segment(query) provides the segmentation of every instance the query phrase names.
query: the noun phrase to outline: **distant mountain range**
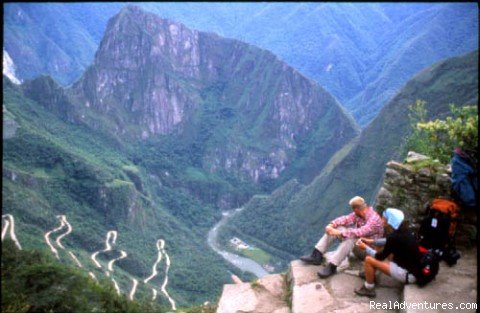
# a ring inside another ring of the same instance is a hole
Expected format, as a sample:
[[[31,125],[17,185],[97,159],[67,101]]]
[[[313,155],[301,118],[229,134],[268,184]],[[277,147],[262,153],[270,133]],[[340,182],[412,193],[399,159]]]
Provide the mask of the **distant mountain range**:
[[[335,96],[355,118],[362,127],[367,125],[408,79],[421,69],[442,59],[466,53],[478,48],[478,6],[473,3],[258,3],[135,3],[147,10],[181,23],[191,28],[218,33],[222,36],[239,39],[269,50],[305,75],[315,80]],[[46,4],[24,3],[5,4],[5,33],[4,47],[17,67],[19,79],[32,78],[41,74],[48,74],[63,85],[74,83],[91,63],[106,27],[107,20],[128,3],[52,3]]]

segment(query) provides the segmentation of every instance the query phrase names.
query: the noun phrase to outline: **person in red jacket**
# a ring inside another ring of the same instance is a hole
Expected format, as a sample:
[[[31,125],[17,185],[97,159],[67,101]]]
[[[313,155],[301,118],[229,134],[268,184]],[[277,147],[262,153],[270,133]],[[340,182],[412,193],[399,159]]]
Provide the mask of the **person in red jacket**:
[[[383,237],[383,222],[379,214],[370,206],[368,206],[364,199],[358,196],[356,196],[348,202],[353,212],[347,215],[339,217],[334,220],[326,226],[325,233],[317,243],[311,255],[307,256],[303,256],[299,259],[309,264],[320,265],[324,258],[324,254],[332,243],[336,240],[342,241],[336,250],[327,266],[318,272],[318,276],[322,278],[328,277],[336,273],[336,268],[349,254],[353,249],[356,241],[361,237],[376,239]]]

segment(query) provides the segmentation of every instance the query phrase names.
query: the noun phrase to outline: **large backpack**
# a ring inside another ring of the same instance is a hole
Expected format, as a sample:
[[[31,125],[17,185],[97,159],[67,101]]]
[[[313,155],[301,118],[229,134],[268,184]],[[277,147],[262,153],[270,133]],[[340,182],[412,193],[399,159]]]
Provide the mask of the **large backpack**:
[[[427,249],[419,245],[419,251],[421,255],[420,260],[420,269],[419,273],[416,278],[416,282],[418,286],[422,287],[434,280],[439,270],[439,263],[442,256],[442,252],[438,249]]]
[[[456,251],[455,244],[455,240],[456,228],[459,215],[459,207],[455,202],[445,199],[435,198],[427,208],[427,215],[421,222],[418,234],[419,240],[419,245],[429,249],[438,249],[442,253],[444,258],[450,266],[454,265],[460,256]]]

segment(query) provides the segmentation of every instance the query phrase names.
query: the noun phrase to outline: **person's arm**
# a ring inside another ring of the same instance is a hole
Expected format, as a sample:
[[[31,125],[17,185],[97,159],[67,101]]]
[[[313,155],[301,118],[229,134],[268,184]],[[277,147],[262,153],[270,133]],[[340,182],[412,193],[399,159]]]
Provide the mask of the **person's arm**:
[[[370,256],[375,257],[375,256],[377,252],[376,250],[369,246],[366,246],[365,250],[366,254]]]
[[[367,237],[371,236],[376,229],[382,229],[383,231],[383,223],[381,219],[377,217],[372,217],[366,221],[366,224],[361,227],[354,229],[348,229],[342,232],[342,236],[346,238],[359,237],[357,238],[363,237]]]
[[[386,238],[371,239],[369,238],[361,238],[360,240],[364,243],[366,244],[363,246],[367,255],[373,256],[374,257],[377,252],[378,251],[374,249],[370,246],[368,245],[373,245],[379,247],[384,246],[386,243]]]
[[[393,251],[395,243],[395,238],[391,236],[389,236],[386,241],[385,246],[383,250],[379,252],[376,252],[374,256],[377,260],[383,260],[387,258]]]
[[[355,221],[356,214],[353,212],[347,215],[341,216],[333,220],[330,224],[333,228],[337,228],[339,226],[347,226],[352,225]]]

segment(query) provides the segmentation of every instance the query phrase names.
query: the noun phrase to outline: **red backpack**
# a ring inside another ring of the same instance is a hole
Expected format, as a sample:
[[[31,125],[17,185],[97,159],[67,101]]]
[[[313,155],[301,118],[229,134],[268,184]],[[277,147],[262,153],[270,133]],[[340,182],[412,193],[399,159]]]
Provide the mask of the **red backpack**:
[[[460,257],[455,248],[455,236],[457,223],[459,215],[459,206],[454,202],[450,200],[440,198],[436,198],[431,203],[427,209],[427,216],[420,222],[420,228],[418,233],[419,237],[419,245],[428,249],[434,249],[439,250],[442,255],[443,253],[443,258],[450,266],[456,263],[459,257]]]

